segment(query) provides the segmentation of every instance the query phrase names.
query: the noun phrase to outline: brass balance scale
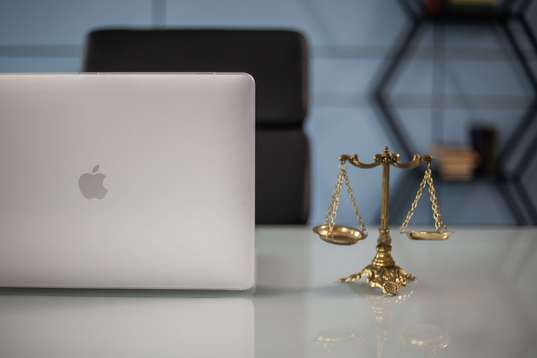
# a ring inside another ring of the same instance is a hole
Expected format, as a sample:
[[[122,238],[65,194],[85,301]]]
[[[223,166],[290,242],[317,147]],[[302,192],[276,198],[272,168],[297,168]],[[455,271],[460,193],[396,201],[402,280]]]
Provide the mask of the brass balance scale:
[[[367,230],[352,190],[346,168],[347,163],[359,168],[368,169],[382,166],[382,185],[381,212],[379,234],[376,249],[376,254],[371,263],[359,272],[339,280],[343,283],[350,283],[366,277],[370,286],[381,289],[385,295],[397,295],[402,287],[406,286],[408,281],[412,281],[416,278],[397,265],[396,266],[391,254],[391,240],[388,220],[389,216],[389,184],[390,166],[402,169],[414,169],[423,163],[427,164],[424,176],[420,183],[415,197],[401,225],[400,232],[412,240],[431,240],[436,241],[447,240],[450,234],[443,222],[439,207],[432,176],[431,166],[432,156],[414,154],[411,160],[405,163],[400,162],[399,154],[391,152],[386,146],[382,154],[375,154],[373,163],[364,163],[359,160],[357,155],[340,155],[339,160],[339,170],[336,185],[324,224],[314,227],[313,231],[323,240],[329,243],[339,245],[353,245],[367,237]],[[428,189],[435,226],[435,231],[418,231],[408,230],[409,223],[426,188]],[[335,224],[343,186],[345,186],[358,223],[357,228]]]

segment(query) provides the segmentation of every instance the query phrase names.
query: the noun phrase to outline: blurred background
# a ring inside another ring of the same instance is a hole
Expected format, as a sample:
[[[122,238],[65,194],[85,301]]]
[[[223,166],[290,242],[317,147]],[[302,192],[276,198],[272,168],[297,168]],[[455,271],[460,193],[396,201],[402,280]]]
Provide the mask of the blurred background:
[[[537,173],[536,77],[537,67],[537,5],[531,1],[457,0],[453,1],[415,0],[133,0],[0,0],[0,72],[78,72],[83,70],[87,36],[92,30],[113,28],[144,29],[186,29],[293,30],[303,34],[307,44],[307,114],[302,125],[309,140],[309,155],[303,189],[309,203],[305,208],[310,213],[302,218],[312,224],[323,222],[335,182],[338,168],[337,157],[343,153],[356,153],[366,162],[387,145],[406,160],[412,152],[431,152],[436,156],[435,178],[445,222],[449,225],[537,225],[537,189],[534,178]],[[352,185],[367,223],[377,223],[380,204],[380,170],[349,170]],[[391,222],[400,222],[414,196],[423,171],[405,172],[393,169]],[[428,200],[424,197],[416,215],[416,224],[427,225],[433,223]],[[353,215],[347,199],[343,198],[338,220],[352,225]],[[283,199],[267,208],[273,212],[289,204]],[[278,168],[277,160],[271,166]]]

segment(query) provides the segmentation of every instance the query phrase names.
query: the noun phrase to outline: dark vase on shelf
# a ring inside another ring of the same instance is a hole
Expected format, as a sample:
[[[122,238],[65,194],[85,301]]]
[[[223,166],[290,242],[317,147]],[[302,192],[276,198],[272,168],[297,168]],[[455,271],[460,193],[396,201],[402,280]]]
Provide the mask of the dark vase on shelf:
[[[496,174],[497,166],[497,157],[496,159],[498,137],[496,128],[489,126],[475,126],[471,128],[470,134],[472,146],[479,155],[479,161],[476,170],[476,174],[482,176],[493,176]]]

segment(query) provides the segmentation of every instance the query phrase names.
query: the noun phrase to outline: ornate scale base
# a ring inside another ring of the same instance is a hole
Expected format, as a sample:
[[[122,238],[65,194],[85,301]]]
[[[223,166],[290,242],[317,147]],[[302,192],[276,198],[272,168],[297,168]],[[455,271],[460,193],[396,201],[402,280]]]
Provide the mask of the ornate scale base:
[[[341,282],[346,283],[350,283],[358,280],[366,276],[369,286],[382,289],[383,294],[391,296],[397,295],[402,287],[406,286],[408,281],[414,281],[415,279],[414,275],[409,274],[403,269],[395,265],[391,267],[375,267],[372,263],[364,268],[361,272],[340,279]]]
[[[415,277],[407,272],[403,269],[395,264],[391,254],[391,245],[383,244],[379,244],[377,247],[377,252],[372,262],[359,272],[340,279],[340,282],[345,283],[351,283],[361,279],[362,277],[366,278],[370,287],[378,288],[382,289],[383,294],[391,296],[397,295],[401,289],[406,286],[408,281],[414,281]]]

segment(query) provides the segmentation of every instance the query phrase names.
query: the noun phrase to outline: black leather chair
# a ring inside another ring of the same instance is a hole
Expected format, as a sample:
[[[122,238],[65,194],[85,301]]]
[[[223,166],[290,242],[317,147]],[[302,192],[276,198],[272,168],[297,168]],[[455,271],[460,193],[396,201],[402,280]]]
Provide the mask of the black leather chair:
[[[90,33],[87,38],[83,70],[87,72],[246,72],[252,75],[256,82],[256,224],[303,224],[307,222],[309,211],[309,145],[303,127],[308,105],[308,59],[306,39],[296,31],[270,30],[149,30],[101,29]]]

